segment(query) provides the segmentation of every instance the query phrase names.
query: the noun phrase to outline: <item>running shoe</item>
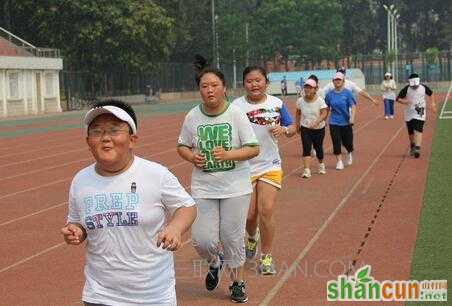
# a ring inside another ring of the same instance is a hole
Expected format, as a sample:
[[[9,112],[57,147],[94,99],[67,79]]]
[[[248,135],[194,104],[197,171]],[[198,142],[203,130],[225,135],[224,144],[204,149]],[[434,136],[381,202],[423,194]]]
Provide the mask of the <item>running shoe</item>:
[[[219,283],[220,272],[223,266],[224,259],[224,255],[221,253],[218,255],[219,259],[218,259],[220,263],[218,267],[210,266],[209,265],[209,270],[206,276],[205,283],[206,289],[210,291],[211,291],[217,288]]]
[[[230,297],[233,302],[240,303],[245,303],[248,301],[248,297],[245,288],[245,284],[243,281],[239,282],[235,281],[229,287],[230,293]]]
[[[339,160],[336,165],[336,170],[342,170],[344,169],[344,165],[342,161],[343,160]]]
[[[262,275],[272,275],[276,274],[276,271],[273,263],[272,256],[271,254],[266,254],[262,256],[260,261],[259,270]]]
[[[305,178],[309,178],[311,177],[311,173],[310,169],[306,168],[305,167],[302,177]]]
[[[347,165],[352,165],[353,163],[353,157],[351,152],[348,153],[347,161]]]
[[[319,167],[318,172],[320,174],[326,174],[326,167],[324,163],[319,163]]]

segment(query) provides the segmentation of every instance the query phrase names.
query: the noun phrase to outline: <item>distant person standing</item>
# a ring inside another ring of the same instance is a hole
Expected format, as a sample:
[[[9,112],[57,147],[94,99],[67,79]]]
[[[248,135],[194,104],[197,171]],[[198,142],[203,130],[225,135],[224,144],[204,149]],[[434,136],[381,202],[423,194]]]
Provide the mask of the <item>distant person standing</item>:
[[[295,83],[296,92],[297,96],[297,98],[300,98],[302,95],[304,85],[304,81],[303,77],[300,77]]]
[[[281,93],[284,98],[286,96],[288,92],[287,91],[287,80],[285,75],[284,75],[282,80],[281,81]]]
[[[374,104],[376,105],[378,104],[376,100],[371,97],[366,91],[362,89],[358,86],[352,81],[348,79],[344,79],[344,87],[352,92],[356,102],[359,96],[361,96],[370,101]],[[322,90],[321,94],[325,97],[326,97],[327,93],[335,89],[335,85],[331,82],[326,85],[326,86],[322,88]],[[346,70],[343,66],[336,71],[341,73],[345,76],[346,74]]]
[[[428,86],[420,83],[420,78],[418,74],[414,73],[409,76],[409,84],[402,89],[398,95],[396,101],[407,106],[405,107],[404,116],[406,122],[410,144],[410,155],[419,158],[422,141],[423,128],[426,118],[426,99],[427,99],[434,113],[436,113],[436,105],[433,92]]]
[[[342,159],[341,149],[342,145],[345,147],[348,153],[347,164],[350,165],[353,163],[352,153],[354,149],[353,142],[353,126],[355,118],[356,102],[354,97],[351,91],[345,88],[344,83],[345,76],[341,72],[337,72],[333,78],[333,82],[335,87],[334,90],[328,92],[325,98],[325,101],[329,108],[330,117],[329,118],[330,133],[333,145],[333,152],[337,159],[336,170],[344,170],[344,165]]]
[[[382,81],[381,86],[380,86],[383,93],[382,98],[383,96],[384,106],[384,113],[385,119],[393,119],[394,117],[394,103],[396,95],[395,94],[394,90],[396,89],[396,85],[391,74],[392,73],[386,72],[384,76],[384,80]]]

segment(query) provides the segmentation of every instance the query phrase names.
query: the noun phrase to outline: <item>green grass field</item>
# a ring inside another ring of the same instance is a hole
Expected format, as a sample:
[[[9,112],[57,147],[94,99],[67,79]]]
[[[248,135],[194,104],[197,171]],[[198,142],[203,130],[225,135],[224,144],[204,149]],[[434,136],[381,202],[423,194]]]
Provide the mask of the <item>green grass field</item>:
[[[452,163],[452,119],[438,119],[433,142],[432,152],[429,165],[429,171],[421,216],[414,255],[412,264],[411,279],[423,280],[434,279],[448,279],[449,285],[452,280]],[[448,290],[448,303],[443,303],[433,302],[433,305],[452,305],[450,287]],[[419,302],[417,303],[410,303],[407,305],[432,305],[432,302]],[[447,109],[452,110],[452,101],[449,100]]]

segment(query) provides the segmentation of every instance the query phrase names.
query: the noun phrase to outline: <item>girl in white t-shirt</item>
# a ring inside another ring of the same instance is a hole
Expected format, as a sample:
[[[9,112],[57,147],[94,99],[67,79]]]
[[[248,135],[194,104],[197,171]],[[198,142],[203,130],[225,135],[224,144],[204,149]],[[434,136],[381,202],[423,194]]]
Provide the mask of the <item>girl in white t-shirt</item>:
[[[266,72],[262,67],[256,66],[246,67],[243,73],[243,83],[247,94],[233,101],[233,105],[237,105],[248,118],[251,123],[260,145],[260,154],[249,161],[251,168],[251,178],[253,185],[253,192],[247,220],[247,231],[249,236],[246,245],[246,252],[247,258],[251,259],[255,257],[258,237],[257,228],[259,223],[261,243],[261,254],[259,264],[259,271],[264,275],[273,275],[276,271],[271,253],[273,239],[275,232],[274,208],[277,194],[281,188],[282,180],[282,168],[277,139],[282,135],[291,136],[295,134],[295,128],[292,124],[292,120],[283,103],[279,98],[266,94],[268,82]]]
[[[384,104],[384,113],[385,119],[393,119],[394,117],[394,103],[396,96],[395,92],[396,88],[396,86],[395,82],[392,77],[391,73],[387,72],[386,72],[384,76],[384,79],[381,84],[382,95]]]
[[[137,123],[135,114],[132,107],[120,101],[106,101],[96,104],[86,115],[84,121],[86,128],[86,141],[92,154],[95,159],[95,163],[83,169],[76,174],[71,184],[69,195],[69,207],[67,223],[61,230],[66,242],[71,245],[80,245],[86,238],[85,284],[83,290],[82,299],[85,305],[125,305],[129,306],[148,305],[176,306],[175,277],[172,251],[177,250],[182,244],[181,238],[195,220],[196,212],[193,200],[180,184],[177,179],[167,168],[134,155],[133,150],[137,142]],[[172,216],[171,221],[167,219],[168,211]]]
[[[243,303],[247,301],[243,271],[243,266],[245,262],[245,249],[244,245],[245,231],[245,225],[251,192],[250,171],[249,165],[247,160],[258,155],[259,149],[257,139],[245,114],[236,106],[229,103],[225,96],[226,91],[224,75],[217,69],[195,65],[202,68],[196,79],[202,99],[202,104],[194,108],[186,115],[178,141],[178,152],[181,157],[194,164],[191,183],[191,192],[198,206],[198,217],[192,228],[192,237],[193,245],[200,256],[209,263],[209,271],[206,276],[205,285],[207,290],[213,290],[218,286],[220,273],[224,263],[229,266],[232,284],[229,288],[231,299],[235,302]]]
[[[301,139],[303,148],[303,161],[304,169],[302,177],[307,178],[311,177],[310,162],[311,164],[311,152],[313,146],[319,163],[318,174],[326,174],[326,168],[323,161],[324,155],[323,146],[323,142],[325,134],[325,120],[328,114],[328,107],[323,98],[317,95],[318,85],[317,81],[312,76],[304,83],[304,95],[297,100],[296,120],[297,126],[297,132],[301,135]]]

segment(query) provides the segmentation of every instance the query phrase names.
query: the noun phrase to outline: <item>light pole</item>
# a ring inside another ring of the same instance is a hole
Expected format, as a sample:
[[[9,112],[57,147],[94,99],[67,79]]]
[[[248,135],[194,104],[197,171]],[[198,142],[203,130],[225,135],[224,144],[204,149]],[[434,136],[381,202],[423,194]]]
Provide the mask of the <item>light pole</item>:
[[[398,55],[397,32],[397,19],[401,16],[397,13],[397,9],[395,9],[394,4],[389,5],[391,6],[383,5],[383,6],[387,13],[387,52],[389,56],[393,53],[394,57],[394,62],[391,62],[389,66],[391,72],[394,77],[396,82],[398,78]]]
[[[398,48],[397,23],[400,16],[399,14],[398,14],[394,16],[394,40],[395,58],[396,72],[394,75],[395,81],[397,84],[398,80],[398,70],[399,72],[398,65]]]
[[[212,58],[215,64],[216,58],[216,34],[215,23],[216,19],[215,12],[215,1],[213,0],[211,0],[211,9],[212,27]],[[216,64],[218,64],[217,62]]]
[[[219,34],[217,30],[215,33],[216,41],[215,46],[216,44],[216,68],[219,69],[220,69],[220,64],[219,47]],[[215,22],[219,21],[218,20],[218,15],[215,15]]]

